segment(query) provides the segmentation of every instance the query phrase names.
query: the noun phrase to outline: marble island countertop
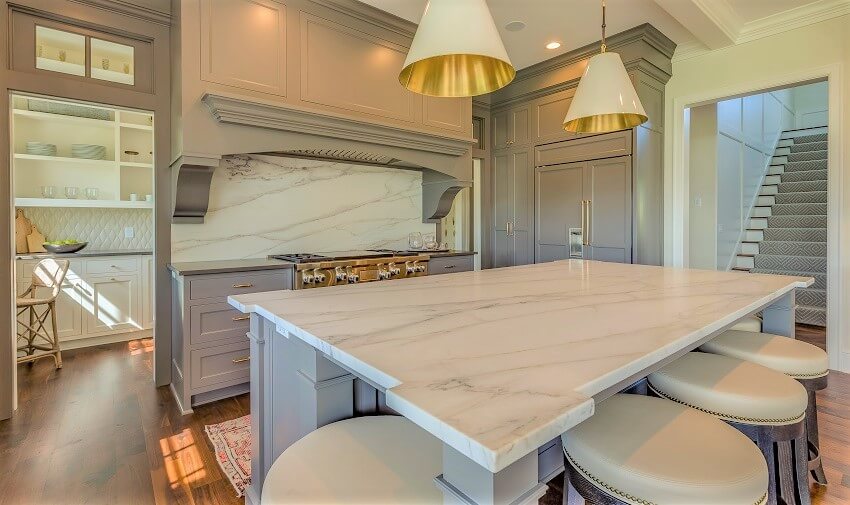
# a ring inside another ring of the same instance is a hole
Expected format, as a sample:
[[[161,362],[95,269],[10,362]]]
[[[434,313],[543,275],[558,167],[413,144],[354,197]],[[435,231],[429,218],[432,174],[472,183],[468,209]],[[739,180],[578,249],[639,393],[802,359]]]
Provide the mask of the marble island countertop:
[[[313,290],[266,292],[229,297],[230,304],[244,312],[255,312],[275,323],[278,331],[301,339],[359,375],[386,389],[386,404],[490,471],[495,473],[594,414],[595,397],[654,364],[689,348],[796,288],[811,285],[811,278],[679,269],[573,260],[558,262]]]

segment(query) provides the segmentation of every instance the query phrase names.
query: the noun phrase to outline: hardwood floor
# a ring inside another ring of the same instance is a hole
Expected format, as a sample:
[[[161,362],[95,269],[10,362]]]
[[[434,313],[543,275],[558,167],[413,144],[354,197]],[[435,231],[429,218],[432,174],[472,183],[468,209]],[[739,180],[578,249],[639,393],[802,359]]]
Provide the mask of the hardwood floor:
[[[152,340],[148,339],[63,352],[64,368],[55,372],[51,360],[40,360],[32,367],[18,366],[19,410],[11,420],[0,422],[0,505],[21,504],[241,504],[228,480],[220,471],[204,431],[204,425],[238,417],[249,412],[248,395],[197,408],[194,415],[180,416],[167,388],[154,388],[152,382]]]
[[[204,426],[248,414],[249,407],[247,395],[196,408],[194,415],[180,416],[167,388],[154,388],[151,383],[153,354],[151,339],[64,352],[64,369],[54,372],[51,360],[42,360],[31,367],[18,367],[20,407],[13,419],[0,422],[0,505],[25,504],[133,504],[159,504],[226,505],[242,503],[215,462],[212,448],[203,430]],[[850,374],[831,373],[828,389],[818,394],[822,450],[829,487],[813,487],[813,503],[819,505],[850,503]],[[561,476],[550,483],[550,490],[540,503],[561,504]]]

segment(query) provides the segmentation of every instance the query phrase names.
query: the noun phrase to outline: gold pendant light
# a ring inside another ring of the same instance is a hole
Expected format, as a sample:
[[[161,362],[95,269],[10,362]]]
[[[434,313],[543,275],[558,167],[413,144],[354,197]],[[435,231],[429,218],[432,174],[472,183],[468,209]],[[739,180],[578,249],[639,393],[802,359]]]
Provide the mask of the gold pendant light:
[[[580,81],[563,124],[564,130],[580,133],[600,133],[616,131],[631,128],[646,122],[648,118],[619,55],[607,51],[605,35],[605,1],[602,0],[602,36],[601,53],[591,58]]]
[[[430,0],[426,6],[399,78],[400,83],[409,90],[425,95],[445,97],[461,97],[481,95],[500,89],[512,81],[516,73],[509,59],[485,0]]]

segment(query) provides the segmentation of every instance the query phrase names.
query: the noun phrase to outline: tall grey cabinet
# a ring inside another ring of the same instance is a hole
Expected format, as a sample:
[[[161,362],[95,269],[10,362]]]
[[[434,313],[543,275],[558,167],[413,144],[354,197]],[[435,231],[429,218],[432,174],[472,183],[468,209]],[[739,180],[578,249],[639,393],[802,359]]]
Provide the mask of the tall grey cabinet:
[[[663,260],[663,168],[664,88],[672,73],[671,59],[676,44],[651,25],[644,24],[608,38],[608,49],[619,53],[649,118],[647,122],[630,130],[605,134],[577,134],[564,131],[562,124],[588,60],[598,53],[598,44],[591,44],[520,70],[512,83],[489,96],[492,126],[493,172],[495,183],[491,186],[494,217],[491,221],[495,266],[502,266],[578,257],[599,260],[660,265]],[[526,188],[531,192],[517,197],[525,180],[521,174],[530,148],[533,158],[526,168],[531,179]],[[521,225],[527,218],[532,224],[527,238]],[[532,204],[524,216],[520,198]]]
[[[500,267],[534,263],[533,225],[534,219],[534,168],[532,150],[528,146],[497,151],[494,157],[493,171],[494,201],[494,235],[493,246],[494,250],[493,267]]]

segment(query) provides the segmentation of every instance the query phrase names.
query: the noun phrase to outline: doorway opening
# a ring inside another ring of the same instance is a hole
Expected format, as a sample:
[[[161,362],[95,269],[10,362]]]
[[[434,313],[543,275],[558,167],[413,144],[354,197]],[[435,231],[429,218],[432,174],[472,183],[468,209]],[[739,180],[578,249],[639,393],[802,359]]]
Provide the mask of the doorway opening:
[[[815,279],[814,285],[796,292],[798,336],[826,349],[829,297],[828,274],[828,251],[833,245],[828,241],[829,175],[829,92],[827,80],[718,100],[685,109],[685,121],[687,141],[686,155],[688,170],[688,263],[690,267],[758,273],[807,276]]]
[[[153,352],[155,278],[154,243],[154,116],[152,112],[15,92],[10,95],[11,189],[15,238],[13,243],[14,281],[10,287],[15,295],[16,342],[18,374],[25,373],[34,361],[51,360],[61,378],[62,351],[125,341],[132,352]]]

